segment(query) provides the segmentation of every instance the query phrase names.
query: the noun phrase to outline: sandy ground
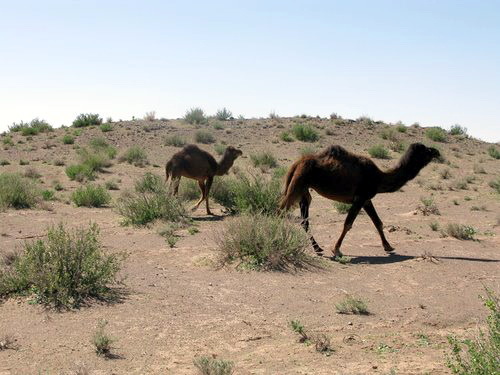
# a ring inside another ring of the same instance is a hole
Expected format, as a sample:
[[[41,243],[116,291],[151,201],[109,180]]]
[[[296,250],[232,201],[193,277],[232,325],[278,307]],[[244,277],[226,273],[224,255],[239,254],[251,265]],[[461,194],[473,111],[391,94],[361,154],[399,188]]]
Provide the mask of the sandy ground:
[[[344,241],[343,252],[353,258],[351,264],[343,265],[324,259],[320,267],[294,272],[243,272],[232,268],[216,269],[210,263],[216,253],[215,235],[230,219],[214,203],[216,218],[204,216],[203,208],[192,215],[200,232],[193,235],[183,232],[181,239],[172,250],[153,227],[135,228],[120,225],[121,217],[111,208],[77,208],[69,202],[68,196],[80,184],[67,179],[63,166],[54,166],[55,159],[70,164],[76,157],[73,145],[62,145],[60,139],[65,130],[59,129],[52,133],[35,136],[30,141],[15,133],[13,146],[0,150],[0,160],[8,160],[11,164],[0,167],[0,172],[37,169],[46,188],[58,180],[66,190],[57,193],[58,201],[45,203],[40,208],[29,210],[9,210],[0,213],[0,253],[22,247],[24,242],[45,234],[48,226],[63,221],[68,227],[85,226],[92,220],[101,227],[101,239],[106,251],[127,253],[121,276],[125,277],[122,300],[113,304],[94,303],[75,311],[57,312],[29,302],[29,298],[13,298],[0,302],[0,336],[11,335],[16,339],[17,349],[0,351],[0,374],[197,374],[192,360],[198,356],[207,355],[234,361],[237,374],[447,374],[446,356],[449,352],[447,334],[473,338],[487,313],[478,296],[484,293],[484,286],[500,292],[499,196],[487,184],[500,176],[499,162],[486,155],[487,144],[475,140],[450,137],[450,142],[438,145],[451,165],[432,163],[399,192],[377,196],[373,201],[397,255],[387,256],[367,215],[360,215]],[[320,148],[335,142],[364,155],[371,144],[390,144],[378,136],[380,128],[357,124],[337,127],[326,120],[310,119],[251,120],[226,122],[222,130],[211,130],[219,142],[236,145],[246,154],[234,164],[242,171],[250,168],[249,154],[268,149],[278,156],[280,165],[289,166],[306,144],[301,142],[285,143],[278,136],[295,121],[308,122],[317,127],[323,138],[313,146]],[[75,143],[84,145],[94,136],[104,136],[122,151],[134,143],[143,146],[148,152],[151,164],[144,169],[117,162],[97,182],[119,179],[120,191],[112,191],[114,199],[148,170],[162,175],[164,162],[178,149],[163,145],[163,136],[179,133],[189,139],[197,128],[179,121],[137,122],[116,123],[113,132],[103,133],[97,128],[85,129]],[[320,244],[330,250],[340,232],[345,216],[336,212],[331,202],[314,194],[311,209],[312,232]],[[293,319],[299,319],[309,333],[329,336],[334,351],[329,356],[316,352],[313,346],[300,343],[288,323]],[[116,339],[111,360],[96,356],[90,341],[100,318],[108,321],[107,332]],[[431,221],[472,225],[478,232],[476,241],[463,241],[443,236],[429,227]],[[359,296],[367,302],[370,315],[339,315],[334,306],[347,295]],[[433,197],[442,215],[423,216],[417,209],[421,196]],[[423,128],[409,128],[408,133],[397,135],[406,142],[425,140]],[[465,176],[476,176],[466,190],[451,190],[447,187]],[[392,166],[400,155],[392,152],[392,160],[376,161],[382,167]],[[445,167],[451,171],[451,179],[441,179],[440,173]],[[29,161],[29,165],[19,166],[20,159]],[[486,173],[477,173],[477,166],[482,166]],[[208,150],[213,152],[213,145],[202,145]]]

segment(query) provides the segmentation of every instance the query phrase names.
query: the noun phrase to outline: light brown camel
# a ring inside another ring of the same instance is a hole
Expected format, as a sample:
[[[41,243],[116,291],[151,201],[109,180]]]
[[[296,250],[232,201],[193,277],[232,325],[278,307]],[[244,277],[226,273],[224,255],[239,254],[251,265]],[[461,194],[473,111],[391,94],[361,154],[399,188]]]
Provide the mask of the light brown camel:
[[[208,215],[212,215],[209,207],[208,196],[215,175],[220,176],[226,174],[233,164],[236,158],[242,155],[242,151],[231,146],[227,147],[220,161],[217,163],[213,156],[195,145],[186,145],[183,149],[173,155],[166,165],[166,182],[171,176],[171,189],[173,189],[173,194],[177,195],[181,176],[197,180],[201,191],[201,198],[193,208],[193,211],[197,209],[204,199],[206,203],[206,210]]]
[[[354,154],[337,145],[331,146],[317,154],[303,156],[291,166],[286,177],[286,182],[281,204],[281,209],[289,209],[298,201],[300,206],[303,228],[309,233],[309,207],[312,199],[308,188],[313,189],[319,194],[329,199],[352,204],[344,224],[343,230],[334,247],[333,256],[342,256],[340,250],[341,244],[346,234],[350,229],[361,208],[365,210],[374,224],[380,236],[385,251],[391,253],[394,249],[385,238],[383,231],[383,224],[376,212],[371,200],[377,193],[395,192],[410,180],[416,177],[420,170],[428,164],[431,160],[440,156],[438,149],[427,147],[420,143],[413,143],[401,158],[396,166],[386,171],[381,171],[372,160],[366,157]],[[310,239],[314,249],[318,255],[322,255],[323,250],[317,243],[311,234]]]

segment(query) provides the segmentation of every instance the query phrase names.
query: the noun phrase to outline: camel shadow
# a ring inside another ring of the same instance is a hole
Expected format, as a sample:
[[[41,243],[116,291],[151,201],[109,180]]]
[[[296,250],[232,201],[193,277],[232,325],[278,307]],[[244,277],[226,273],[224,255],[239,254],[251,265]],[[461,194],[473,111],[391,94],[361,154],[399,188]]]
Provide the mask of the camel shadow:
[[[193,216],[190,218],[194,221],[209,222],[216,222],[224,220],[225,216],[223,215],[212,215],[210,216]]]
[[[352,264],[388,264],[395,263],[421,258],[420,256],[415,256],[394,254],[390,254],[385,256],[351,256],[352,258],[350,262]],[[476,262],[495,263],[500,262],[500,259],[489,259],[479,258],[463,257],[441,256],[434,256],[435,259],[440,260],[459,260]]]

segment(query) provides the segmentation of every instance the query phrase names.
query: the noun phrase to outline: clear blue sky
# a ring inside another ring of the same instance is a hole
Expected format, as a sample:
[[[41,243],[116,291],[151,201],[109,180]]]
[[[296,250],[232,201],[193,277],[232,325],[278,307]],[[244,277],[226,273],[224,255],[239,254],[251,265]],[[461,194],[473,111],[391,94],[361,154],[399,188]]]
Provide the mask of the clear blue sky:
[[[155,110],[158,117],[180,118],[188,108],[199,105],[209,114],[224,106],[246,117],[265,117],[272,111],[282,116],[303,114],[326,116],[333,112],[349,118],[367,115],[377,120],[449,127],[456,123],[466,126],[472,136],[491,141],[500,141],[500,1],[270,1],[93,1],[18,1],[0,1],[0,130],[4,130],[13,122],[40,117],[54,125],[69,124],[81,112],[92,112],[118,120],[144,116],[145,112]]]

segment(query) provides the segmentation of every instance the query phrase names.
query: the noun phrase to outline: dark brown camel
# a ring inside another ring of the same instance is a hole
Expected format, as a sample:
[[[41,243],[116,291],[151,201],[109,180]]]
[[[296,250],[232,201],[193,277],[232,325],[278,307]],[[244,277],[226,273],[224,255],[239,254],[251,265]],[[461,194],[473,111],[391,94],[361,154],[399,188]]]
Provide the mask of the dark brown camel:
[[[212,215],[209,207],[208,196],[215,175],[220,176],[226,174],[233,164],[236,158],[242,155],[242,151],[231,146],[227,147],[219,163],[207,152],[194,145],[186,145],[183,149],[173,155],[166,165],[166,182],[170,177],[172,178],[171,187],[175,196],[177,194],[181,176],[197,180],[201,191],[201,198],[193,208],[193,211],[197,209],[204,199],[206,203],[206,210],[208,215]]]
[[[313,189],[319,194],[329,199],[352,204],[344,224],[343,230],[334,247],[333,256],[342,256],[340,250],[341,244],[346,234],[350,229],[359,212],[363,208],[372,220],[380,236],[385,251],[391,253],[394,249],[385,238],[383,231],[383,224],[376,212],[371,200],[377,193],[395,192],[410,180],[416,177],[420,170],[428,164],[431,160],[440,156],[439,151],[434,148],[430,148],[420,143],[415,143],[410,145],[395,167],[384,172],[379,169],[372,160],[366,157],[354,154],[337,145],[331,146],[317,154],[303,156],[291,166],[286,177],[286,182],[281,204],[281,209],[289,209],[298,201],[300,206],[303,228],[309,233],[309,207],[312,199],[308,188]],[[311,234],[310,239],[314,249],[318,255],[322,255],[323,250],[317,243]]]

